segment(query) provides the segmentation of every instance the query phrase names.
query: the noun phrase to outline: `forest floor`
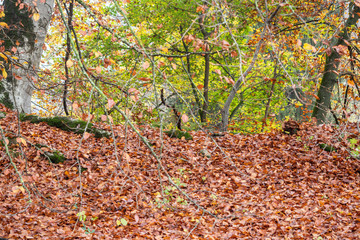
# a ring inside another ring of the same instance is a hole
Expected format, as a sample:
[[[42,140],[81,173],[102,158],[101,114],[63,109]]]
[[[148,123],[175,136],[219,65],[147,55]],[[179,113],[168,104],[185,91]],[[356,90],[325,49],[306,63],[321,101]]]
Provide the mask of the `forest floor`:
[[[113,126],[114,138],[97,138],[66,132],[43,123],[18,122],[16,114],[2,107],[7,114],[0,122],[4,134],[16,140],[8,142],[11,161],[5,150],[4,140],[0,150],[0,237],[14,239],[234,239],[360,239],[360,160],[349,155],[350,139],[359,138],[356,126],[337,128],[328,125],[318,126],[303,123],[297,135],[287,135],[278,130],[270,133],[251,135],[229,135],[214,138],[203,132],[191,132],[194,139],[189,141],[170,138],[156,129],[144,127],[141,132],[152,144],[155,152],[159,157],[157,161],[146,146],[133,131],[122,126]],[[32,144],[37,143],[46,145],[65,154],[67,160],[58,164],[51,163]],[[336,150],[326,151],[318,146],[322,143],[333,146]],[[110,126],[102,125],[106,130],[110,130]],[[87,169],[79,172],[80,166]],[[200,153],[205,148],[206,154]]]

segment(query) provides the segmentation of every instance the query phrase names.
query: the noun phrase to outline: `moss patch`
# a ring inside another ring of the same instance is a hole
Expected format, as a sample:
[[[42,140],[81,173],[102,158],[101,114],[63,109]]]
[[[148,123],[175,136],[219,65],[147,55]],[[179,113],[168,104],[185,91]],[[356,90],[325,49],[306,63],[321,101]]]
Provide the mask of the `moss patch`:
[[[0,110],[0,119],[5,118],[7,114],[5,113],[7,112],[1,112]]]
[[[181,139],[183,137],[187,140],[192,140],[193,138],[190,133],[184,131],[176,130],[168,130],[170,131],[165,131],[165,132],[168,136],[172,138],[176,138]]]
[[[64,162],[66,158],[65,157],[62,153],[58,151],[54,151],[50,152],[45,151],[43,155],[49,159],[52,163],[56,163],[55,164]]]
[[[53,126],[65,131],[77,133],[75,134],[83,134],[85,131],[85,129],[87,122],[80,120],[76,120],[70,119],[66,117],[59,117],[59,116],[48,118],[42,118],[38,116],[34,115],[30,115],[20,114],[20,121],[30,121],[31,123],[35,123],[46,122],[48,125]],[[96,138],[109,137],[110,137],[110,133],[104,130],[98,129],[93,127],[93,124],[89,123],[86,132],[92,133],[94,134]]]
[[[41,155],[45,157],[50,161],[55,164],[64,162],[66,159],[66,158],[60,151],[51,149],[49,146],[41,144],[36,144],[34,145],[42,151]]]
[[[321,143],[320,145],[319,143],[319,147],[324,150],[330,152],[335,151],[336,153],[337,149],[333,146],[328,144]]]

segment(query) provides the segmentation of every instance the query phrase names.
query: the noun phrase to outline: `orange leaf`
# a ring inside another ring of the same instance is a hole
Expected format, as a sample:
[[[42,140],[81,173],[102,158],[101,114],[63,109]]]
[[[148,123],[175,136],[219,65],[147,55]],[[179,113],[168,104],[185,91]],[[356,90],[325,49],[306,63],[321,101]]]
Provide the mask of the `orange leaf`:
[[[114,100],[110,98],[108,100],[108,107],[111,109],[115,104]]]
[[[183,114],[181,118],[182,118],[182,120],[184,123],[188,122],[189,119],[187,115],[185,114]]]
[[[66,66],[69,67],[73,66],[73,62],[70,58],[66,63]]]
[[[319,97],[316,95],[310,92],[308,94],[312,96],[316,99],[319,100]]]
[[[145,71],[150,65],[150,63],[149,62],[144,62],[142,65],[142,67]]]
[[[224,77],[225,81],[230,84],[233,85],[234,85],[235,82],[230,78],[226,77]]]
[[[100,74],[101,72],[101,67],[99,66],[98,65],[95,69],[97,74]]]
[[[237,51],[232,51],[231,53],[231,57],[237,57],[238,55]]]
[[[79,106],[76,100],[72,105],[73,109],[73,111],[76,111],[79,107]]]
[[[213,71],[219,75],[221,75],[221,70],[217,69]]]
[[[88,139],[91,135],[90,133],[86,132],[84,132],[84,140]]]
[[[140,77],[139,80],[146,81],[150,81],[152,79],[145,77]]]

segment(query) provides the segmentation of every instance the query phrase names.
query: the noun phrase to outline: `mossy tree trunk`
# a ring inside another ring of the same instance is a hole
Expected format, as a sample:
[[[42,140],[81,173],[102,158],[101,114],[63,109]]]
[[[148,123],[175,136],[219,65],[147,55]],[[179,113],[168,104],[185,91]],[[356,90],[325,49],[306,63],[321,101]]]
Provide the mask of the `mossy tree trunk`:
[[[313,111],[312,117],[315,117],[317,120],[317,124],[321,124],[326,122],[327,114],[331,108],[331,97],[333,89],[338,79],[338,75],[337,74],[341,58],[341,56],[336,49],[337,47],[342,46],[347,47],[346,41],[350,38],[349,28],[356,26],[357,21],[359,20],[360,8],[355,5],[354,3],[350,3],[349,10],[349,16],[346,22],[344,27],[339,35],[335,35],[331,41],[331,54],[326,57],[326,61],[325,66],[323,77],[318,92],[318,97],[315,104]]]
[[[0,57],[0,61],[4,63],[7,74],[6,80],[0,81],[0,102],[4,104],[9,108],[16,109],[21,112],[31,113],[31,98],[33,90],[33,80],[37,79],[37,70],[38,70],[48,27],[50,22],[54,6],[54,0],[37,1],[29,0],[23,0],[19,1],[11,0],[4,0],[3,4],[5,16],[0,19],[1,22],[6,22],[9,28],[4,28],[0,34],[0,38],[5,41],[1,45],[5,50],[11,53],[13,57],[17,57],[17,60],[8,55],[6,59]],[[36,1],[36,7],[33,5]]]

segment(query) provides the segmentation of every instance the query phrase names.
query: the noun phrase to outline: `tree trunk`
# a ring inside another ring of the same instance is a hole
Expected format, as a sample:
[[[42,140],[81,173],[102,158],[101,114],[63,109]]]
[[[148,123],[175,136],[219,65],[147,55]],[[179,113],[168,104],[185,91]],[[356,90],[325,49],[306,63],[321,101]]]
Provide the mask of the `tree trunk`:
[[[210,62],[210,54],[208,53],[206,53],[204,57],[205,59],[205,63],[204,82],[204,101],[200,114],[200,118],[202,123],[205,123],[206,121],[208,108],[209,102],[209,84]]]
[[[242,84],[244,83],[247,76],[251,71],[254,65],[259,53],[263,43],[264,43],[264,39],[267,27],[272,21],[272,20],[276,15],[279,11],[282,5],[283,4],[279,4],[275,11],[271,13],[269,17],[265,19],[264,20],[265,25],[262,34],[261,32],[260,40],[258,43],[253,56],[252,60],[250,64],[244,73],[241,73],[240,76],[233,86],[227,99],[222,109],[221,110],[221,121],[218,126],[220,131],[227,131],[227,129],[229,122],[229,114],[230,106],[237,92]]]
[[[6,59],[0,59],[8,63],[6,67],[7,76],[5,80],[0,81],[0,102],[12,109],[16,109],[21,112],[31,113],[31,98],[34,86],[32,81],[37,78],[37,71],[39,66],[48,26],[50,22],[54,6],[54,0],[39,1],[27,0],[20,1],[8,0],[4,0],[4,10],[5,16],[0,20],[6,22],[9,28],[4,28],[0,38],[4,40],[1,47],[5,47],[5,51],[11,52],[12,56],[18,57],[18,61],[10,60],[10,56]],[[36,2],[36,7],[33,6]]]
[[[204,74],[204,79],[203,83],[204,87],[203,91],[204,101],[202,107],[199,112],[200,114],[200,119],[202,123],[206,123],[207,114],[209,103],[209,86],[210,78],[209,80],[210,72],[210,55],[209,51],[210,51],[208,40],[209,36],[214,32],[214,30],[210,32],[206,31],[204,24],[205,19],[205,15],[201,14],[200,13],[199,19],[199,23],[201,34],[202,32],[205,47],[204,50],[206,52],[204,56],[205,65]],[[202,2],[206,5],[207,5],[206,1]]]
[[[233,86],[227,99],[222,109],[221,110],[221,121],[219,124],[219,130],[222,131],[227,131],[227,129],[229,122],[229,114],[230,106],[233,100],[236,95],[236,93],[244,82],[247,76],[250,72],[252,69],[254,65],[258,55],[261,47],[264,41],[263,40],[263,35],[265,34],[262,34],[261,39],[257,45],[252,61],[246,71],[242,74],[240,76]]]
[[[345,40],[349,40],[350,36],[347,29],[351,26],[355,25],[359,18],[360,8],[350,2],[349,11],[349,17],[345,23],[345,25],[340,34],[333,37],[331,41],[331,54],[326,57],[326,61],[325,66],[323,77],[318,92],[318,99],[317,99],[313,110],[312,117],[315,117],[317,120],[317,124],[321,124],[326,122],[326,117],[328,112],[331,108],[331,97],[333,89],[336,83],[338,78],[337,74],[341,56],[334,47],[343,46],[348,47],[344,41]]]

